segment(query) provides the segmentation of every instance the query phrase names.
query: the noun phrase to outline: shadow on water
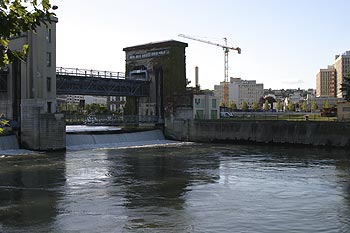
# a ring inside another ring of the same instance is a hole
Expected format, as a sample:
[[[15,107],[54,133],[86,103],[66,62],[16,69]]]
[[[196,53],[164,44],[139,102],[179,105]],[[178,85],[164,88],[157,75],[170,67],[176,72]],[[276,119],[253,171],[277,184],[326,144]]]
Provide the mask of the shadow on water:
[[[18,228],[23,230],[22,227],[38,225],[42,224],[46,226],[50,224],[56,216],[58,212],[56,205],[61,195],[61,189],[65,182],[65,157],[63,153],[59,154],[49,154],[29,155],[5,157],[0,159],[0,229],[8,227],[12,229]]]
[[[125,206],[128,208],[136,208],[150,206],[167,207],[177,209],[182,209],[184,202],[184,196],[193,182],[210,183],[216,182],[219,178],[218,171],[220,164],[219,157],[209,153],[207,157],[201,153],[200,148],[195,149],[186,146],[184,147],[179,147],[174,150],[170,147],[157,148],[157,151],[154,148],[130,149],[124,151],[122,156],[115,157],[113,150],[109,152],[110,156],[109,158],[115,161],[109,169],[114,176],[114,181],[116,185],[126,187],[126,192],[125,196],[126,200]]]

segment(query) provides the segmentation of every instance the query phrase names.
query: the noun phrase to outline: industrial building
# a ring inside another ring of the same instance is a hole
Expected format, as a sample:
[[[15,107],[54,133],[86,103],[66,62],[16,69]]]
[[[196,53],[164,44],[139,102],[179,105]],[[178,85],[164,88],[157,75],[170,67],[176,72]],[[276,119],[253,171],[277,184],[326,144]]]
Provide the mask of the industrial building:
[[[144,115],[157,116],[160,123],[164,120],[164,115],[173,111],[174,105],[173,96],[186,92],[186,76],[185,49],[189,44],[173,40],[169,40],[167,41],[157,42],[145,44],[124,48],[126,59],[126,77],[132,79],[140,79],[149,81],[150,85],[150,95],[147,97],[133,98],[135,97],[128,97],[126,102],[125,110],[126,114],[133,115]]]

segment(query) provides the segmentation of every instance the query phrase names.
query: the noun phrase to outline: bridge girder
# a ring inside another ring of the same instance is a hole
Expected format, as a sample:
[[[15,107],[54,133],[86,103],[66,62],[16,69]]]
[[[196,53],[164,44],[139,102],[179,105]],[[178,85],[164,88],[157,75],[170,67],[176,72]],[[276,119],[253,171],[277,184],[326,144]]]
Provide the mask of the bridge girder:
[[[143,97],[149,95],[149,81],[145,81],[128,79],[103,78],[97,77],[90,77],[70,75],[66,75],[56,74],[56,91],[58,95],[83,95],[106,96],[128,96]]]

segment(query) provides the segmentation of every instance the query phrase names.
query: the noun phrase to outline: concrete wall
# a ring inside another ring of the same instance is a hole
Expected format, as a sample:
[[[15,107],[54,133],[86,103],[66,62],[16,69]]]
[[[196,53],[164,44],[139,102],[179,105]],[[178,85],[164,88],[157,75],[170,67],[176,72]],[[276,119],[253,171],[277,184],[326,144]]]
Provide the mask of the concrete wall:
[[[173,128],[170,127],[166,129],[166,136],[173,139],[201,142],[223,141],[242,142],[276,143],[281,144],[285,143],[306,145],[323,146],[350,147],[350,123],[332,122],[302,122],[280,121],[194,121],[178,119],[174,121]]]
[[[350,102],[344,102],[342,103],[338,103],[337,108],[337,117],[338,121],[350,121]]]
[[[22,100],[21,107],[21,140],[20,144],[22,148],[34,150],[61,150],[66,148],[65,129],[65,122],[63,114],[45,113],[43,107],[40,107],[39,99],[35,99],[31,100]],[[44,103],[47,100],[45,99],[41,101]]]

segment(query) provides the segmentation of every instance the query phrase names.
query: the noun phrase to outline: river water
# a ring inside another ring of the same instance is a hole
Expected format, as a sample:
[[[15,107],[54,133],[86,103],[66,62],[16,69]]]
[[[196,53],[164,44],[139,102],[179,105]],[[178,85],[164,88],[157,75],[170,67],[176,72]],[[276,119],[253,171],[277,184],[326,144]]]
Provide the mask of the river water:
[[[28,155],[4,156],[0,157],[0,232],[270,232],[350,232],[350,151],[334,149],[330,150],[304,148],[192,143],[194,144],[172,144],[152,146],[81,150],[58,153],[36,153]]]

